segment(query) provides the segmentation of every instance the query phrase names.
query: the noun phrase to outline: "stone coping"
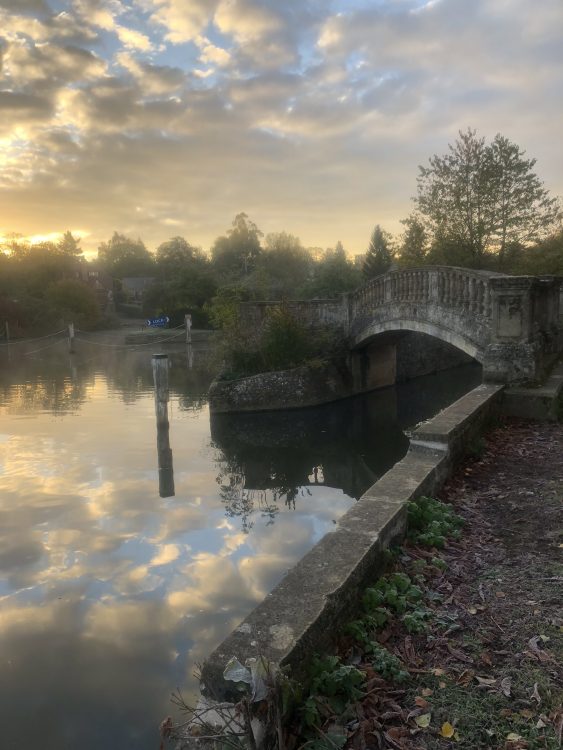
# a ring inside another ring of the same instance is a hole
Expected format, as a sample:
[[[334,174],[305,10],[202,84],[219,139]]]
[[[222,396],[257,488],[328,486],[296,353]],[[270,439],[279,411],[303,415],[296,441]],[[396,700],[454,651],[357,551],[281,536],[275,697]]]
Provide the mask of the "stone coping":
[[[503,415],[530,419],[556,421],[558,417],[558,400],[563,390],[563,362],[559,361],[554,368],[544,383],[537,387],[514,386],[506,389],[503,400],[502,411]]]
[[[480,385],[413,432],[408,454],[374,484],[340,519],[333,531],[325,535],[288,573],[274,589],[216,649],[202,665],[202,687],[206,694],[220,701],[232,697],[232,683],[224,682],[222,675],[227,661],[234,655],[243,663],[247,658],[261,655],[270,661],[290,668],[292,676],[300,679],[312,654],[328,647],[337,629],[348,619],[366,585],[375,580],[384,567],[385,552],[391,544],[402,539],[406,533],[407,503],[418,496],[434,493],[447,479],[456,460],[464,451],[468,441],[480,433],[486,421],[496,409],[504,386]]]

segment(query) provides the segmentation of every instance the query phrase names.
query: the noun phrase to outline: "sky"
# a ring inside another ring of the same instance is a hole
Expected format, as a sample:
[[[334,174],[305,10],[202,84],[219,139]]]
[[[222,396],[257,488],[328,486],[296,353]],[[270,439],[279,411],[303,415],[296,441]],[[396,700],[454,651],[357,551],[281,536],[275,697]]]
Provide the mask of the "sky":
[[[26,237],[54,237],[68,229],[81,236],[83,248],[91,253],[116,230],[143,239],[150,250],[176,234],[207,251],[216,237],[226,232],[236,214],[244,210],[264,233],[286,230],[299,237],[305,246],[330,247],[340,240],[350,255],[364,252],[375,223],[398,235],[413,205],[418,169],[433,153],[444,154],[460,130],[474,128],[489,140],[500,131],[537,160],[536,171],[552,194],[563,195],[563,2],[557,0],[177,0],[0,0],[0,237],[16,232]]]

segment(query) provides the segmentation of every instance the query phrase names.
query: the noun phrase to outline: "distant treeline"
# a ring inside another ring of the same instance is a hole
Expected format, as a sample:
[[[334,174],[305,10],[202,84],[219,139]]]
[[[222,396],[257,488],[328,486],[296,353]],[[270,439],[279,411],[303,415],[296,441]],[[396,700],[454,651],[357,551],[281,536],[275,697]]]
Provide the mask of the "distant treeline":
[[[239,213],[226,233],[216,239],[208,255],[182,237],[173,237],[151,252],[142,241],[117,232],[99,247],[97,261],[89,262],[83,258],[79,240],[67,231],[58,243],[48,242],[32,245],[14,236],[0,245],[0,336],[3,321],[8,321],[15,335],[42,331],[72,321],[87,329],[115,325],[114,310],[145,316],[166,314],[178,325],[189,312],[198,326],[229,326],[237,301],[254,300],[335,297],[396,266],[447,265],[495,270],[514,274],[563,275],[563,237],[560,202],[549,194],[533,171],[535,160],[526,158],[520,148],[499,134],[489,145],[471,129],[461,133],[446,155],[430,157],[428,165],[419,168],[414,212],[403,221],[404,233],[394,238],[377,223],[362,256],[350,259],[340,241],[332,249],[305,248],[297,237],[284,231],[264,235],[246,213]],[[137,287],[130,279],[144,279]]]

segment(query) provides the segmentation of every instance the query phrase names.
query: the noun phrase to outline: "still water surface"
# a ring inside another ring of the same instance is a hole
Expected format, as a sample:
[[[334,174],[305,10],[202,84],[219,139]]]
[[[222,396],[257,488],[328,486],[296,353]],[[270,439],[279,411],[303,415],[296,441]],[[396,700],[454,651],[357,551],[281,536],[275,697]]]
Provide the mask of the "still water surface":
[[[435,413],[480,381],[480,368],[469,366],[333,405],[279,414],[210,417],[205,396],[211,377],[205,353],[197,350],[190,370],[184,350],[170,351],[170,444],[173,454],[175,495],[162,498],[171,479],[159,480],[150,352],[102,353],[84,346],[72,359],[60,351],[31,357],[0,354],[0,716],[2,747],[11,750],[157,750],[159,721],[174,711],[168,696],[177,685],[189,696],[196,688],[194,668],[278,582],[290,566],[315,544],[370,485],[403,455],[408,445],[402,430]]]

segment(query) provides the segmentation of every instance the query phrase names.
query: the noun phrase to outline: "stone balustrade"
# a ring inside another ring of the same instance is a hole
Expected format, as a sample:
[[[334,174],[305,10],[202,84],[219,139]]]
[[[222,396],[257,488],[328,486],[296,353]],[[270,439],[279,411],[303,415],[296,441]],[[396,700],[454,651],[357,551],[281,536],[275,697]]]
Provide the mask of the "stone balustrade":
[[[314,328],[330,327],[341,331],[351,350],[360,350],[385,332],[387,337],[407,330],[432,336],[455,346],[481,363],[487,379],[508,383],[537,380],[563,348],[563,329],[560,315],[561,299],[561,279],[553,277],[509,276],[491,272],[439,266],[391,271],[373,279],[355,291],[336,300],[291,301],[284,303],[292,314],[305,325]],[[241,322],[248,331],[259,331],[268,319],[269,310],[281,302],[247,303],[240,306]]]
[[[447,267],[434,267],[393,271],[372,280],[351,294],[351,312],[353,318],[364,316],[379,307],[391,303],[431,303],[443,307],[456,309],[474,315],[490,319],[491,313],[490,279],[498,274]]]

